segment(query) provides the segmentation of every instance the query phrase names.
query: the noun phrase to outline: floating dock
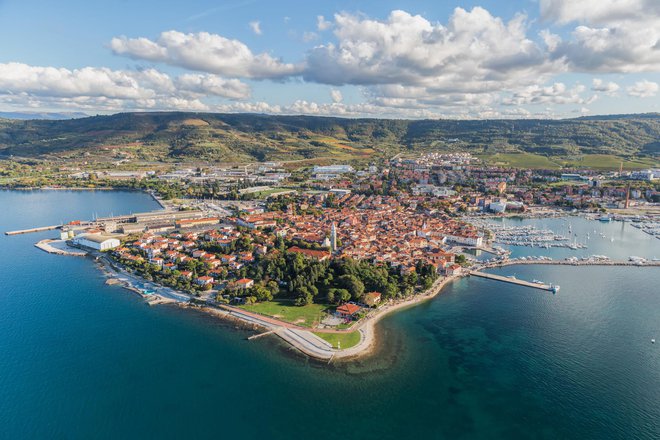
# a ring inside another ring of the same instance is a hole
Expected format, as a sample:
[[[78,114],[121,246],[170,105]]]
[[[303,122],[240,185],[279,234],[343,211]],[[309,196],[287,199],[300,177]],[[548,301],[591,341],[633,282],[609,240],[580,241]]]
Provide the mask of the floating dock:
[[[478,271],[470,271],[470,275],[494,280],[538,289],[543,290],[554,292],[558,291],[558,286],[520,280],[516,278],[497,275]]]
[[[40,232],[45,231],[58,229],[62,228],[62,225],[54,225],[50,226],[38,227],[34,228],[22,230],[10,231],[5,232],[5,235],[18,235],[23,234]]]

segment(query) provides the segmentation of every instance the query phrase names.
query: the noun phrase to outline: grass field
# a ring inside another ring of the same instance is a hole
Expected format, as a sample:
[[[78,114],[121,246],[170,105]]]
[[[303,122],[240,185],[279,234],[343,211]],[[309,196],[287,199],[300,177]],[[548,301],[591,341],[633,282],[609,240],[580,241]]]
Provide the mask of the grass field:
[[[640,169],[658,166],[658,161],[651,158],[623,158],[615,155],[599,154],[586,154],[575,157],[568,157],[554,156],[548,157],[530,153],[498,153],[489,155],[478,155],[476,156],[490,164],[508,166],[518,168],[553,169],[558,169],[564,167],[603,169],[617,170],[623,161],[623,168],[627,170],[636,169]]]
[[[618,169],[623,161],[623,168],[628,170],[633,169],[640,169],[658,166],[658,161],[651,158],[629,159],[624,159],[614,155],[596,154],[587,154],[579,157],[561,161],[565,166],[574,167],[587,167],[597,169]]]
[[[530,153],[497,153],[492,155],[478,155],[478,157],[493,165],[501,165],[519,168],[555,169],[561,168],[559,164],[553,160],[551,160],[547,157]]]
[[[320,337],[326,341],[332,344],[333,348],[338,348],[338,341],[341,348],[344,349],[350,348],[356,345],[360,342],[360,335],[359,331],[354,331],[349,333],[320,333],[314,332],[314,334]]]
[[[311,304],[304,306],[295,306],[292,301],[280,300],[258,303],[250,305],[239,306],[248,311],[269,316],[305,327],[312,327],[317,324],[324,315],[328,306],[320,304]]]

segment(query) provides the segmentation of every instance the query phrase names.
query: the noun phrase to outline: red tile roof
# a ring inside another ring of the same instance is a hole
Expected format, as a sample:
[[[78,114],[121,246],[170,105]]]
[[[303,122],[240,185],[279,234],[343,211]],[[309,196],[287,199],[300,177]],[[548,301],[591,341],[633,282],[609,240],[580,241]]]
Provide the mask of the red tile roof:
[[[348,315],[352,315],[354,314],[360,310],[360,307],[354,304],[347,303],[342,305],[338,306],[336,310],[339,313]]]

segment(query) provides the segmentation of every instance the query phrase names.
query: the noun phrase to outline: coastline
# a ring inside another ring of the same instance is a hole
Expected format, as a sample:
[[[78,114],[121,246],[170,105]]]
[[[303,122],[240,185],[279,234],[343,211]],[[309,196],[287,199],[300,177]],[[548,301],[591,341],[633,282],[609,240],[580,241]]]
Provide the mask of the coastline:
[[[344,330],[320,329],[309,329],[268,317],[251,313],[239,308],[223,305],[218,307],[178,303],[181,307],[199,310],[219,318],[241,323],[254,329],[258,328],[266,332],[254,336],[271,333],[279,337],[302,353],[318,361],[329,362],[336,360],[347,361],[372,355],[377,347],[378,339],[377,324],[384,318],[395,312],[414,306],[431,299],[438,295],[446,285],[466,275],[456,275],[447,277],[439,278],[433,286],[425,292],[403,301],[385,305],[374,314],[363,321],[352,327]],[[333,333],[338,334],[358,331],[361,336],[360,341],[354,346],[344,349],[337,349],[311,332],[318,333]]]
[[[348,360],[371,355],[375,350],[378,340],[376,325],[385,317],[393,313],[409,307],[412,307],[424,302],[432,299],[442,292],[443,288],[447,285],[464,276],[454,275],[447,277],[439,278],[433,286],[425,292],[414,297],[391,305],[387,305],[376,314],[363,322],[358,324],[354,331],[359,331],[361,334],[361,339],[358,344],[350,348],[342,350],[338,350],[334,358],[337,359]]]
[[[116,268],[108,269],[107,265],[104,271],[108,277],[116,279],[127,289],[135,292],[144,298],[149,305],[173,303],[182,308],[189,308],[204,312],[211,316],[237,323],[253,330],[263,330],[250,338],[254,338],[267,334],[274,334],[303,354],[317,361],[325,362],[346,361],[367,357],[373,354],[379,341],[377,325],[382,319],[394,313],[433,299],[449,284],[470,274],[467,270],[462,274],[439,278],[430,289],[411,298],[384,305],[372,315],[345,330],[325,329],[312,329],[303,327],[267,316],[254,313],[234,306],[202,304],[182,300],[181,296],[192,297],[178,292],[179,298],[157,294],[145,295],[132,284],[138,278],[122,272],[116,272]],[[549,265],[566,265],[581,266],[592,265],[607,266],[611,265],[640,266],[629,262],[616,261],[584,262],[574,263],[555,261],[512,261],[483,268],[488,269],[505,266],[542,264]],[[360,341],[354,346],[339,350],[313,333],[350,333],[355,331],[360,333]],[[652,264],[641,265],[648,267],[660,267],[660,261]],[[162,287],[166,292],[173,292],[172,288]]]
[[[216,303],[210,300],[204,303],[190,294],[152,282],[148,282],[126,271],[124,267],[105,257],[100,258],[101,268],[108,278],[107,284],[120,284],[125,288],[139,294],[149,305],[173,303],[183,308],[192,308],[220,318],[243,324],[246,328],[261,329],[265,332],[274,334],[305,355],[320,361],[347,360],[373,355],[379,341],[377,325],[383,318],[393,313],[431,299],[441,293],[445,286],[457,279],[470,275],[470,270],[465,269],[462,274],[438,278],[429,289],[406,299],[385,303],[378,308],[370,310],[366,317],[346,329],[319,329],[303,327],[265,315],[256,314],[237,307]],[[613,260],[593,262],[578,261],[508,260],[494,264],[478,265],[471,268],[479,270],[514,265],[593,265],[642,266],[634,262]],[[361,335],[358,344],[348,348],[338,349],[317,335],[318,333],[329,334],[344,334],[357,332]],[[44,251],[65,255],[81,255],[76,253],[68,253],[68,249],[55,247],[57,240],[43,240],[34,245]],[[153,191],[133,189],[150,195],[159,206],[166,209],[165,205]],[[80,191],[111,190],[116,188],[71,188]],[[644,266],[660,266],[660,262],[647,262]],[[63,190],[70,188],[42,188],[40,189]]]

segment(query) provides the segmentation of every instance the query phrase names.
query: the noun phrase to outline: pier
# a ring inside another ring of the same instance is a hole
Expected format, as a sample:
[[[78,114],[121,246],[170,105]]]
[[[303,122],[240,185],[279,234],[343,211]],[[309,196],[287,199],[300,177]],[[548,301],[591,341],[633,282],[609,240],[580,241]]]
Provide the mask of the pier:
[[[485,264],[480,266],[482,268],[492,268],[509,266],[514,265],[553,265],[576,266],[623,266],[646,267],[660,267],[660,261],[647,260],[643,261],[636,261],[614,260],[606,259],[608,260],[507,260],[494,263]]]
[[[62,225],[53,225],[51,226],[38,227],[34,228],[21,230],[11,231],[9,231],[5,232],[5,235],[18,235],[23,234],[40,232],[45,231],[58,229],[62,228]]]
[[[509,283],[538,289],[543,290],[554,292],[558,287],[556,286],[540,283],[531,282],[517,279],[512,277],[507,277],[483,272],[477,271],[470,271],[470,275]]]

